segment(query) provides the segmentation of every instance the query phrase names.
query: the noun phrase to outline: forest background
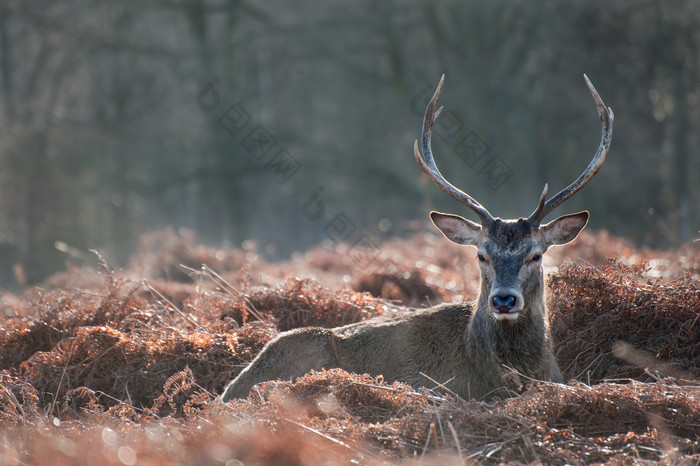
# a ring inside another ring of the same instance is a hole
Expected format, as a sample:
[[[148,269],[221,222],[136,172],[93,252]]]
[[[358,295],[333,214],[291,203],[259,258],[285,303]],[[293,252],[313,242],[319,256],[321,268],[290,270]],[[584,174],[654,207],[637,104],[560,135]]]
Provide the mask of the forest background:
[[[69,264],[96,261],[89,249],[98,249],[114,267],[126,264],[145,232],[165,228],[193,231],[203,243],[244,248],[268,259],[284,259],[315,244],[346,242],[372,251],[385,238],[428,229],[427,209],[467,213],[425,179],[413,159],[412,146],[419,134],[424,104],[445,72],[444,110],[434,143],[438,165],[449,180],[471,193],[495,215],[507,218],[530,214],[546,181],[555,193],[581,173],[598,146],[601,128],[582,76],[585,72],[616,115],[612,149],[600,174],[566,206],[568,211],[590,209],[592,229],[606,229],[641,246],[671,249],[697,237],[700,226],[700,121],[700,3],[691,0],[463,1],[344,1],[145,0],[134,2],[75,0],[68,2],[4,0],[0,6],[0,286],[10,288],[38,282]]]

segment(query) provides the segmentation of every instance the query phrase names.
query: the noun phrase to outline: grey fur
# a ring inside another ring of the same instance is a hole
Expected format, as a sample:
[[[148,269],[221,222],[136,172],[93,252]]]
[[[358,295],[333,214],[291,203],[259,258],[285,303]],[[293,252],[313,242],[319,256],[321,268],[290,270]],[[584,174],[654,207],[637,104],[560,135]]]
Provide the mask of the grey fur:
[[[561,382],[561,374],[551,351],[543,293],[544,287],[541,261],[533,262],[533,251],[544,253],[550,245],[547,238],[556,236],[557,245],[572,240],[585,225],[588,218],[587,211],[571,216],[562,217],[542,227],[530,224],[527,220],[507,221],[495,219],[493,224],[480,230],[477,235],[458,235],[458,242],[475,246],[489,256],[489,260],[480,263],[482,280],[480,295],[475,303],[440,305],[432,308],[406,312],[392,318],[377,318],[333,329],[305,328],[284,332],[268,343],[261,353],[227,386],[222,397],[223,401],[247,396],[253,385],[275,379],[291,380],[313,370],[340,368],[350,372],[382,375],[386,381],[403,381],[415,387],[432,387],[438,382],[465,399],[472,398],[482,399],[502,393],[511,368],[528,377],[539,380]],[[489,303],[492,289],[511,289],[522,297],[522,308],[515,319],[497,319],[498,314]],[[461,217],[446,216],[451,227],[459,226]],[[434,213],[433,219],[441,230],[445,231],[440,222],[441,214]],[[557,223],[566,218],[566,231],[562,232]],[[550,234],[554,229],[559,236]]]

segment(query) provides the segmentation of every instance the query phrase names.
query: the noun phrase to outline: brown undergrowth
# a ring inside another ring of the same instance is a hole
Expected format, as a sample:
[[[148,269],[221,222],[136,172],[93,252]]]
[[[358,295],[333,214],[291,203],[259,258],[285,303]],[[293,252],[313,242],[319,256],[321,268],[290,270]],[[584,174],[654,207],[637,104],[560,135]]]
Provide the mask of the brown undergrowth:
[[[252,251],[220,250],[195,244],[194,239],[170,232],[145,238],[142,251],[126,270],[114,273],[102,260],[100,270],[71,269],[20,295],[3,294],[0,345],[0,457],[7,463],[56,464],[222,464],[235,459],[246,464],[412,464],[515,463],[580,464],[595,462],[626,464],[647,461],[698,463],[700,459],[700,317],[699,248],[691,244],[674,254],[637,250],[605,233],[584,236],[574,249],[558,248],[552,256],[568,262],[548,277],[552,336],[558,361],[569,381],[565,386],[524,380],[523,395],[490,403],[463,400],[364,375],[332,370],[309,374],[294,382],[269,382],[256,387],[249,398],[224,405],[216,398],[223,388],[279,331],[305,326],[337,326],[440,301],[467,299],[475,294],[477,272],[470,248],[450,249],[427,234],[388,242],[375,268],[354,269],[346,249],[316,249],[278,265],[256,260]],[[601,250],[616,254],[616,260],[603,261]]]
[[[594,382],[609,378],[633,378],[649,382],[659,377],[652,372],[691,380],[700,378],[700,281],[690,276],[669,282],[645,279],[646,266],[628,266],[611,259],[599,268],[580,262],[562,266],[558,273],[549,277],[551,321],[550,327],[558,359],[566,376]],[[635,349],[637,357],[624,348]]]

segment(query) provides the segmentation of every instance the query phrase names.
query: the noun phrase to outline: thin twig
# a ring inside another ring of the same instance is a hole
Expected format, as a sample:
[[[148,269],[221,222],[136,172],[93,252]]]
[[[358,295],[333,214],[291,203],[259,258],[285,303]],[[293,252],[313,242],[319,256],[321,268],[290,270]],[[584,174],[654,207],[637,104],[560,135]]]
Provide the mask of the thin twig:
[[[464,464],[464,458],[462,457],[461,448],[458,436],[456,431],[453,425],[450,421],[447,421],[448,428],[450,429],[452,435],[455,442],[455,447],[457,451],[457,453],[461,463]]]
[[[153,293],[155,294],[164,301],[184,319],[191,324],[198,328],[201,326],[195,321],[178,308],[178,307],[152,286],[148,283],[144,281],[145,286]]]
[[[319,431],[318,430],[295,421],[287,418],[284,418],[285,421],[289,422],[305,429],[320,436],[325,439],[342,446],[352,451],[355,451],[355,449],[341,440],[332,437]]]

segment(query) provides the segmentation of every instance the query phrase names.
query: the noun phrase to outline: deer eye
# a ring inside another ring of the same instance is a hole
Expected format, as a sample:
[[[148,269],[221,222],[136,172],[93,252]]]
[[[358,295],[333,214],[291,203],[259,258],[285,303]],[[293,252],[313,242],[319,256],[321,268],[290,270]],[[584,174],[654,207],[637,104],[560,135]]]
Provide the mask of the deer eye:
[[[479,252],[477,256],[479,261],[479,262],[484,263],[487,261],[484,255],[480,253]]]
[[[542,256],[542,254],[536,253],[537,254],[533,254],[530,259],[530,262],[538,262],[541,260]]]

